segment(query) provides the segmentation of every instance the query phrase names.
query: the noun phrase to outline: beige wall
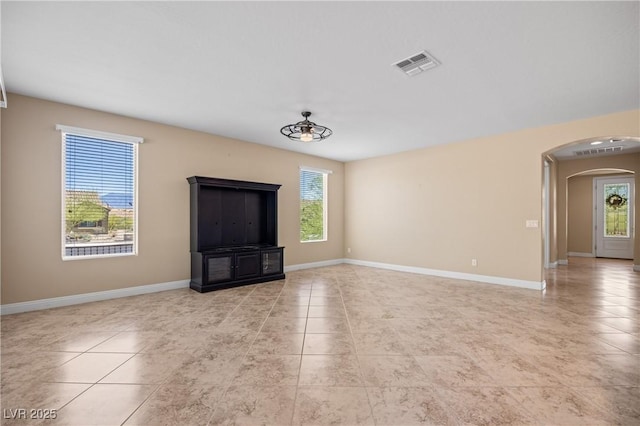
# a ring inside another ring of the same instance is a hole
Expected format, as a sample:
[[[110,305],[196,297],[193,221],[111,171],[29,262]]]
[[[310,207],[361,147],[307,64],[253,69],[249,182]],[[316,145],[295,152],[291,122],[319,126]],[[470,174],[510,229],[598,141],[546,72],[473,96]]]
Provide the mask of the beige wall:
[[[567,193],[568,179],[572,176],[591,170],[606,169],[619,169],[629,171],[635,173],[635,187],[638,188],[640,184],[640,153],[580,159],[560,162],[558,170],[558,183],[557,187],[558,195],[558,244],[558,260],[566,260],[568,249],[568,235],[567,226],[568,220]],[[635,228],[634,265],[640,265],[640,238],[638,238],[638,215],[636,212],[634,226]],[[640,205],[639,197],[636,195],[635,208],[637,212]],[[635,193],[638,194],[637,188]]]
[[[584,253],[592,254],[593,250],[593,244],[592,240],[593,232],[593,176],[577,176],[568,179],[567,215],[568,219],[567,226],[567,252]]]
[[[555,264],[558,258],[557,255],[557,186],[558,162],[551,159],[550,159],[549,188],[550,201],[549,206],[549,260],[550,264]]]
[[[279,243],[285,246],[285,265],[292,265],[343,258],[344,167],[343,163],[164,125],[26,97],[10,94],[10,108],[2,111],[2,284],[2,300],[4,304],[61,296],[189,279],[189,186],[185,177],[197,175],[283,184],[279,194]],[[139,256],[86,260],[61,261],[61,135],[55,128],[56,123],[72,126],[143,137],[145,141],[139,152]],[[329,242],[300,244],[298,219],[299,169],[301,165],[333,170],[329,180]]]
[[[189,279],[188,200],[187,176],[198,175],[280,183],[279,242],[287,247],[285,261],[290,265],[342,258],[347,247],[352,249],[348,256],[354,259],[541,282],[542,278],[542,229],[525,229],[525,219],[542,219],[542,154],[556,147],[578,140],[605,135],[640,135],[640,118],[637,110],[391,155],[347,164],[164,125],[11,94],[11,108],[2,111],[1,153],[2,217],[2,304]],[[61,142],[56,123],[144,137],[146,142],[140,148],[139,256],[63,262],[60,257]],[[298,167],[302,165],[331,169],[329,197],[330,221],[328,243],[298,243]],[[566,216],[559,212],[557,219],[557,259],[566,258]],[[557,212],[566,211],[566,174],[558,168]],[[478,267],[471,267],[471,258],[478,259]]]
[[[2,187],[2,131],[1,133],[2,125],[2,113],[0,113],[0,191]],[[2,285],[2,246],[0,243],[0,304],[4,303],[3,302],[2,294],[1,290],[3,286]],[[0,242],[2,238],[2,198],[0,192]],[[1,5],[0,8],[1,10]]]
[[[635,110],[582,120],[532,129],[348,163],[346,169],[345,247],[352,249],[348,257],[354,259],[539,282],[542,278],[542,229],[525,228],[526,219],[541,220],[543,171],[542,154],[554,148],[579,140],[602,135],[640,135],[639,111]],[[478,258],[478,267],[471,267],[471,258]],[[558,235],[562,231],[558,222]]]

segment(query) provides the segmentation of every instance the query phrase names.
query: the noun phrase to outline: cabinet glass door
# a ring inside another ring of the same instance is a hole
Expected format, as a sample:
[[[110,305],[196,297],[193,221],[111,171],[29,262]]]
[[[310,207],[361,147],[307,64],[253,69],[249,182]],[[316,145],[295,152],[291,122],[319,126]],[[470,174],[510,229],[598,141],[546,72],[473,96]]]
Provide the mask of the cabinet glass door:
[[[233,255],[225,255],[227,256],[207,257],[206,260],[206,270],[207,283],[212,283],[216,282],[229,281],[233,279]]]
[[[262,251],[262,275],[266,275],[282,273],[282,250],[272,250],[268,251]]]

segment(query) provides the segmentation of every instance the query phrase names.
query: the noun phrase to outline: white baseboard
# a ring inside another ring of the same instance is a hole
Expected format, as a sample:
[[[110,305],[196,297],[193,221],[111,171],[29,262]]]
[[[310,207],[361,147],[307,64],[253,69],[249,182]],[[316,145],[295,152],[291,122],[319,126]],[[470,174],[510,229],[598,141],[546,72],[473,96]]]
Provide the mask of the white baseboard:
[[[595,254],[593,253],[572,252],[568,252],[567,255],[569,257],[578,257],[595,258]]]
[[[300,270],[307,269],[337,265],[345,263],[345,259],[331,259],[333,260],[322,261],[309,263],[301,264],[286,266],[284,268],[285,273],[288,272]]]
[[[548,269],[556,269],[558,265],[558,262],[556,261],[554,262],[550,262],[547,268]]]
[[[131,296],[189,287],[189,280],[177,281],[147,285],[130,287],[119,289],[74,295],[16,303],[0,305],[0,315],[5,315],[33,311],[79,304]]]
[[[568,260],[566,259],[559,259],[557,262],[558,265],[568,265]]]
[[[638,272],[640,272],[640,265],[634,265],[633,267],[633,271]]]
[[[498,277],[473,274],[449,271],[439,270],[399,265],[349,259],[345,259],[344,263],[371,267],[385,269],[435,276],[494,284],[537,290],[542,290],[546,287],[544,281],[539,282]]]
[[[0,305],[0,315],[5,315],[54,308],[92,302],[131,296],[189,287],[189,279],[177,281],[96,292],[23,302]],[[286,266],[284,272],[338,265],[344,263],[420,274],[473,281],[538,290],[546,288],[546,281],[538,282],[464,273],[398,265],[349,259],[333,259],[331,260]],[[640,265],[634,265],[634,271],[640,271]],[[557,264],[563,264],[561,259]]]

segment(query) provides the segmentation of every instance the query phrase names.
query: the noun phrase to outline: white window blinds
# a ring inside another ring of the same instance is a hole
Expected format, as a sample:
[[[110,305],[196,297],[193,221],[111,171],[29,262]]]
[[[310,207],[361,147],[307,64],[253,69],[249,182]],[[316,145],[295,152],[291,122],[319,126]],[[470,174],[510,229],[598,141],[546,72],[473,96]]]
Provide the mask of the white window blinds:
[[[324,171],[313,169],[301,168],[300,173],[300,242],[325,241],[327,238],[327,193],[328,171]]]
[[[63,148],[63,213],[62,217],[63,241],[63,259],[135,254],[137,250],[136,230],[137,226],[136,184],[137,144],[142,139],[58,126],[62,130]]]

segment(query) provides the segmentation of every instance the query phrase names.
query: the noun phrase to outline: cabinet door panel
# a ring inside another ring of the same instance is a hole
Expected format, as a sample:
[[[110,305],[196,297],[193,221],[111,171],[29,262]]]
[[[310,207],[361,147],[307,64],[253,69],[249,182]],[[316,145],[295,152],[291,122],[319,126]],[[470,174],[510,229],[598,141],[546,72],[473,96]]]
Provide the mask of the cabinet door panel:
[[[192,211],[197,209],[197,222],[198,226],[197,235],[199,245],[198,249],[220,246],[222,242],[222,217],[221,190],[216,188],[202,187],[198,196],[198,207],[192,206]]]
[[[265,242],[264,231],[266,219],[265,214],[266,208],[264,198],[264,194],[256,191],[247,191],[245,195],[246,206],[245,210],[246,214],[246,243],[250,245],[255,244],[261,244]]]
[[[238,246],[246,244],[245,222],[246,218],[245,209],[245,193],[241,191],[233,189],[223,190],[221,201],[223,208],[221,213],[222,219],[222,246]]]
[[[261,252],[262,260],[262,275],[278,274],[282,273],[283,266],[282,250],[267,250]]]
[[[226,256],[217,256],[215,257],[211,256],[206,258],[205,263],[206,272],[205,274],[207,283],[213,283],[233,280],[233,255],[228,255]]]
[[[244,279],[248,278],[257,277],[260,275],[260,252],[252,252],[250,253],[241,253],[236,254],[236,279]]]

